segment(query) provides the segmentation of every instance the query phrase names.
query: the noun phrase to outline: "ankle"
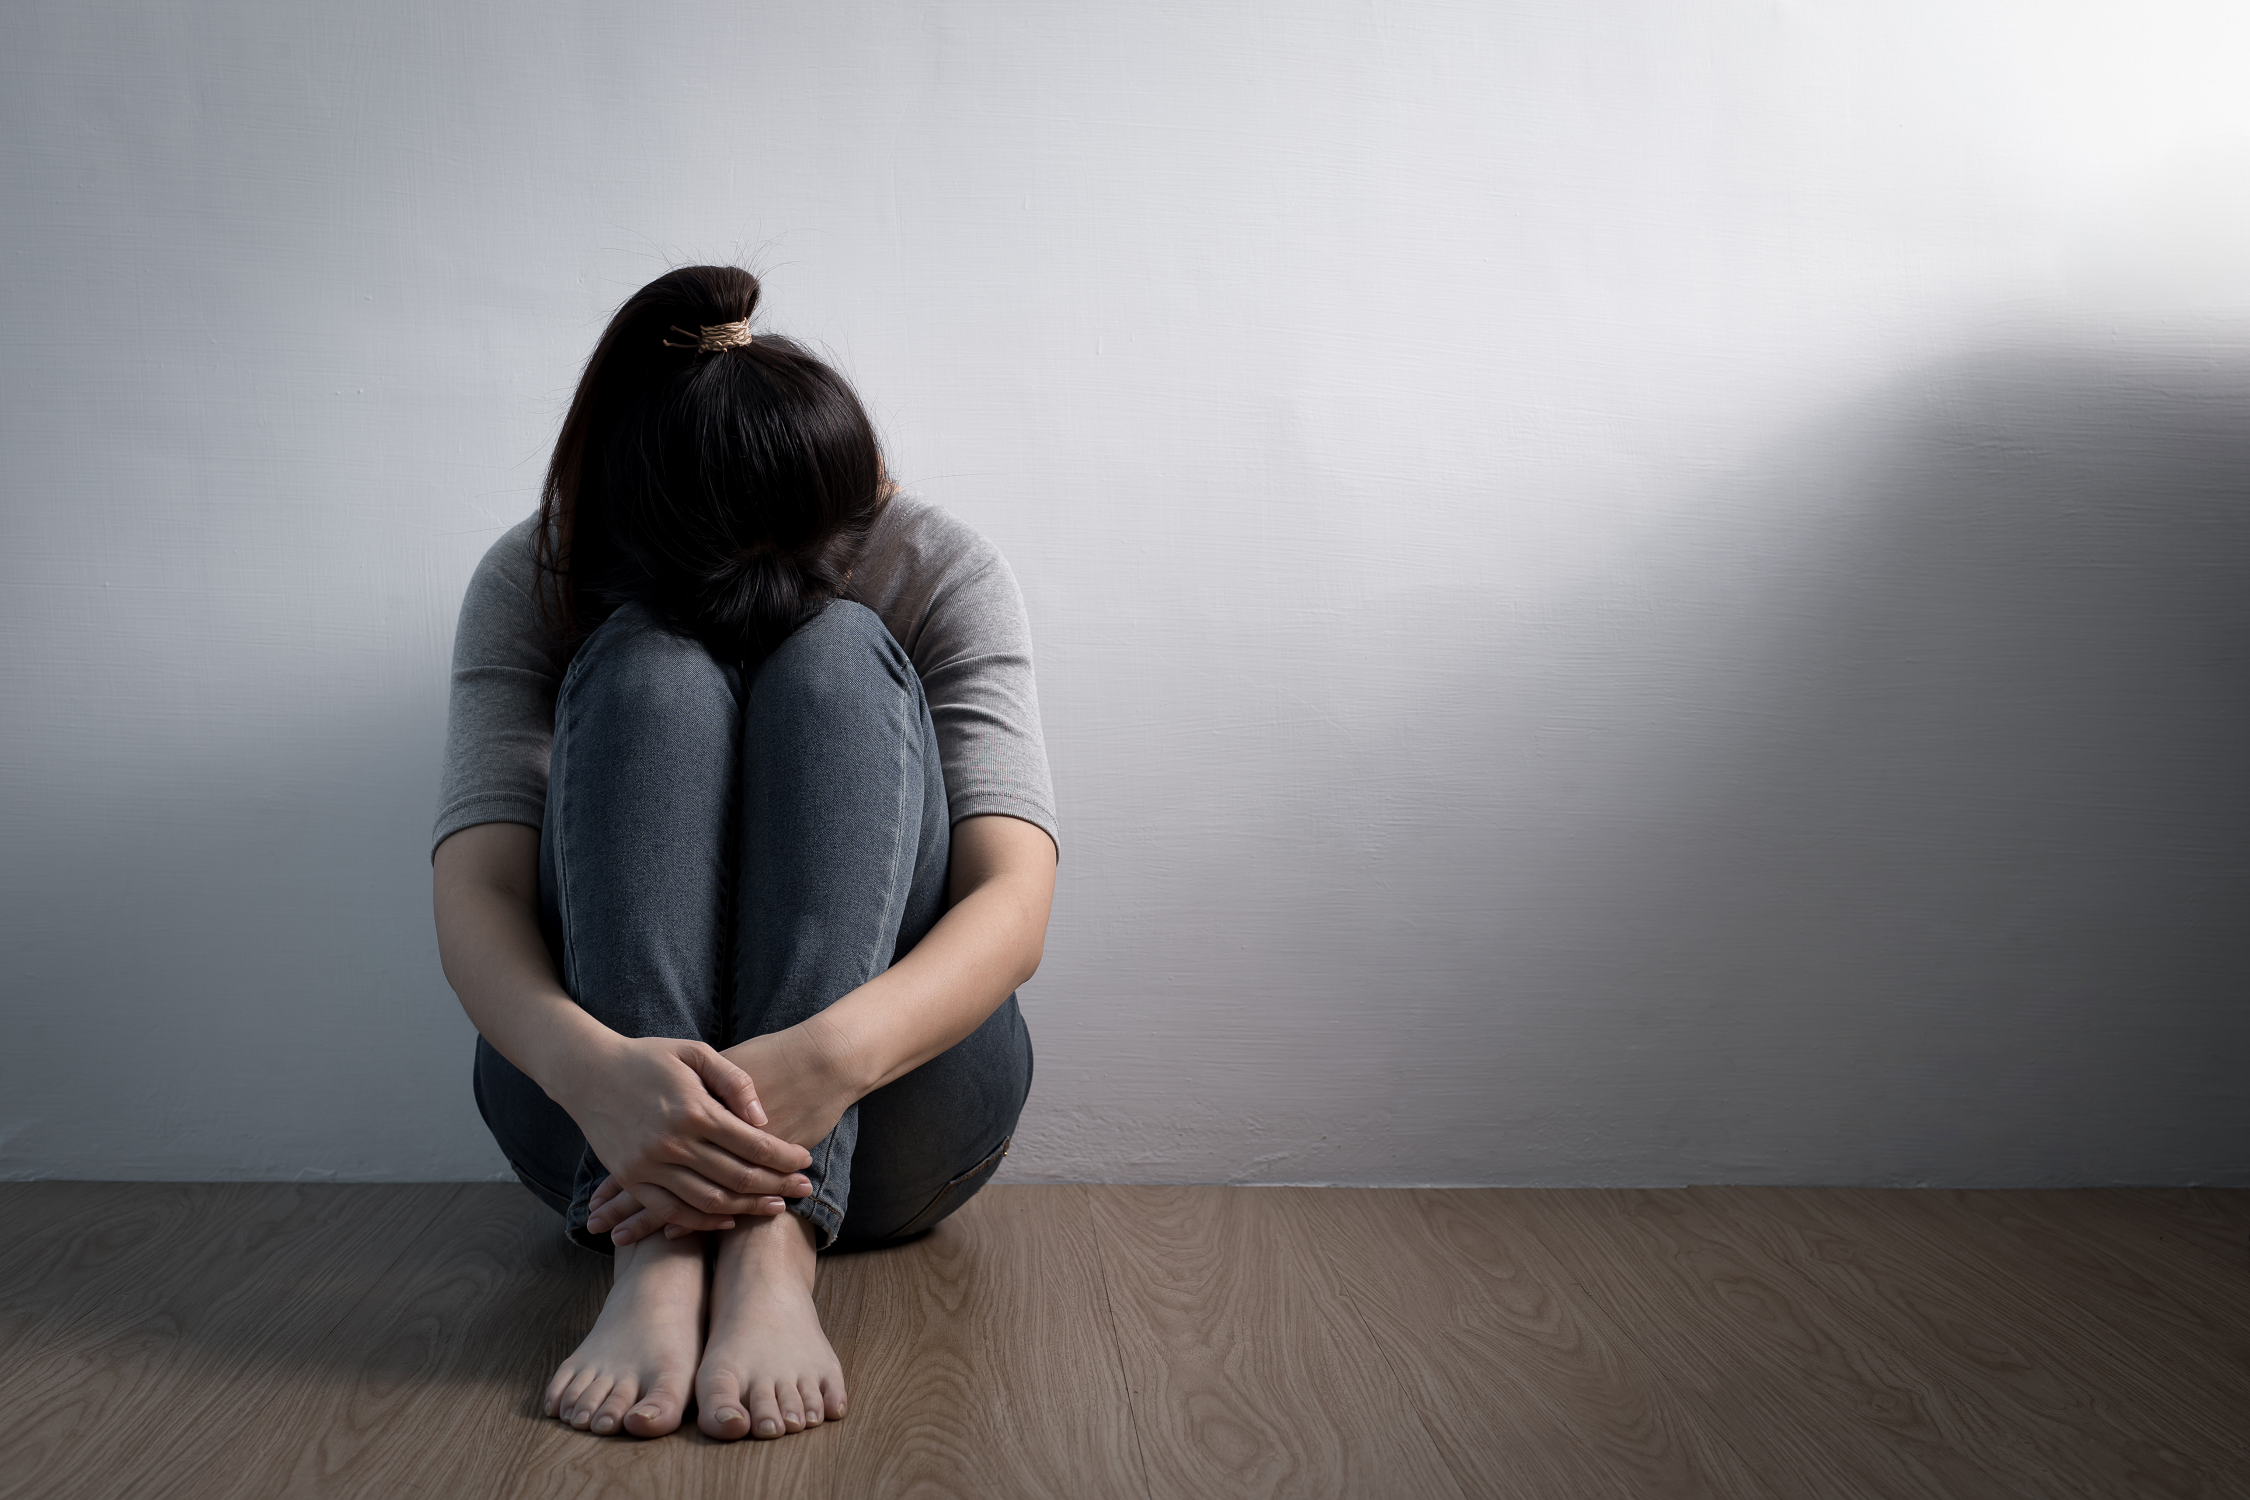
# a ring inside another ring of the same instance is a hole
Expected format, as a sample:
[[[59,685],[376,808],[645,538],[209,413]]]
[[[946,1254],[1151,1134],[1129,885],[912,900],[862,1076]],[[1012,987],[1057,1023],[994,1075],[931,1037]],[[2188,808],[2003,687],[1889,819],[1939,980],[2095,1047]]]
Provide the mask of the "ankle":
[[[718,1235],[720,1267],[758,1275],[787,1274],[801,1279],[808,1288],[813,1284],[817,1263],[813,1226],[795,1214],[786,1213],[767,1218],[754,1218]]]
[[[661,1277],[685,1275],[688,1267],[693,1266],[699,1276],[704,1250],[703,1237],[697,1234],[671,1240],[659,1233],[617,1248],[613,1258],[612,1285],[619,1281],[653,1275]]]

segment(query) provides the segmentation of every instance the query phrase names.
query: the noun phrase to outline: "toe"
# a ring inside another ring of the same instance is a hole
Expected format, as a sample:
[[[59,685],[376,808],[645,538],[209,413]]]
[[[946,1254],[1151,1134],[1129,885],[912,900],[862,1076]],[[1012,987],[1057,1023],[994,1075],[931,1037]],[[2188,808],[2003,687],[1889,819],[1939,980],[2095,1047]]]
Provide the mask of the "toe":
[[[596,1409],[590,1424],[590,1430],[599,1435],[610,1435],[618,1431],[628,1410],[632,1408],[639,1395],[639,1383],[637,1379],[627,1377],[617,1380],[606,1397]]]
[[[805,1376],[798,1381],[803,1424],[808,1427],[819,1425],[824,1419],[824,1403],[820,1393],[818,1379],[814,1376]]]
[[[730,1372],[707,1370],[697,1383],[698,1427],[712,1438],[729,1441],[738,1440],[751,1434],[751,1420],[740,1392],[738,1381]]]
[[[602,1374],[589,1381],[578,1393],[573,1404],[566,1408],[570,1424],[580,1430],[589,1429],[595,1413],[616,1383],[614,1376]]]
[[[748,1399],[751,1435],[760,1438],[775,1438],[785,1434],[786,1430],[775,1391],[771,1381],[760,1381],[753,1386]]]
[[[775,1382],[776,1403],[786,1432],[794,1433],[803,1431],[807,1425],[799,1382],[794,1376],[784,1376]]]
[[[566,1423],[571,1422],[584,1393],[594,1380],[595,1371],[581,1369],[569,1372],[567,1378],[558,1377],[559,1389],[554,1405],[553,1414]]]
[[[827,1420],[839,1420],[845,1415],[845,1388],[840,1376],[822,1375],[819,1383]]]
[[[558,1370],[543,1394],[542,1401],[542,1413],[549,1417],[557,1417],[561,1411],[563,1398],[566,1392],[578,1378],[578,1372],[567,1366]]]
[[[645,1398],[627,1412],[623,1419],[624,1429],[639,1437],[655,1437],[665,1435],[678,1429],[686,1403],[685,1383],[675,1376],[667,1375],[659,1377]]]

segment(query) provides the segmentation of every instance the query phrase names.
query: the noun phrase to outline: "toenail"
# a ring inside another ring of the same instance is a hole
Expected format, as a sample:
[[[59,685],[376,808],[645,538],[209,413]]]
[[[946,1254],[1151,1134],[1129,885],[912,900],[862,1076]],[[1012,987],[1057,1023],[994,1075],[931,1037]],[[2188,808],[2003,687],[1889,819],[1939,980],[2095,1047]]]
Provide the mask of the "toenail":
[[[614,1418],[605,1415],[596,1419],[593,1425],[596,1431],[606,1433],[614,1429],[616,1422]]]
[[[732,1408],[720,1408],[714,1412],[714,1420],[722,1424],[730,1423],[741,1416],[740,1412]]]
[[[652,1406],[643,1406],[635,1409],[632,1414],[646,1419],[654,1419],[658,1414],[657,1409]]]
[[[780,1431],[779,1424],[772,1419],[763,1419],[757,1425],[757,1432],[763,1436],[774,1436]]]

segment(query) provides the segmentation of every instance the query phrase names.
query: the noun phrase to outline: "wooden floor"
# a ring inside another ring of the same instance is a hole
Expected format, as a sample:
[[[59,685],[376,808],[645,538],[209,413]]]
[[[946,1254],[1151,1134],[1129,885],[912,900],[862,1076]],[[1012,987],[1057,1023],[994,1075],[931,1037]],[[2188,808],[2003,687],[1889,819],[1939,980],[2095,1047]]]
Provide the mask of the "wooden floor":
[[[0,1185],[0,1493],[9,1496],[1100,1496],[2250,1496],[2250,1194],[2189,1190],[1983,1192],[1706,1189],[1599,1191],[994,1187],[919,1244],[824,1261],[819,1298],[852,1388],[849,1419],[773,1443],[714,1444],[690,1430],[654,1442],[587,1436],[536,1417],[536,1393],[599,1309],[608,1263],[564,1245],[553,1218],[515,1185],[365,1186]]]

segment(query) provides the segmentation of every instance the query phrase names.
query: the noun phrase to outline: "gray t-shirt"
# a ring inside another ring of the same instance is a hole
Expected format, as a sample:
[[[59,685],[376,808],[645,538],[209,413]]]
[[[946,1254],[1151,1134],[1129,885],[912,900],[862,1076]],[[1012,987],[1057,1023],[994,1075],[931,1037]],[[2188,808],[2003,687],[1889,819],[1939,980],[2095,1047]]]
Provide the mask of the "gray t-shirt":
[[[935,725],[951,819],[1000,813],[1027,820],[1057,838],[1052,788],[1039,717],[1026,612],[1015,578],[999,551],[979,533],[942,509],[899,493],[885,509],[855,566],[846,595],[872,609],[907,652],[921,679]],[[557,690],[568,662],[558,635],[543,624],[534,596],[535,514],[498,537],[476,568],[463,601],[454,650],[440,805],[431,848],[459,829],[484,822],[542,823]]]

